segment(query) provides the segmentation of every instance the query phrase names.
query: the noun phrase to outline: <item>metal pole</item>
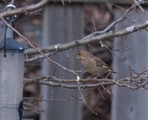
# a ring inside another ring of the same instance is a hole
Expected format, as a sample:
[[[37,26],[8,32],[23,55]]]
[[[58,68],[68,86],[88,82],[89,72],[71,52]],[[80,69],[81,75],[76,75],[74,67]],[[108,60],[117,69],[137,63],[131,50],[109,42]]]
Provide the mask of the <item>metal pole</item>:
[[[5,31],[3,35],[3,38],[1,38],[0,43],[0,120],[21,120],[22,116],[23,100],[23,83],[24,65],[24,49],[27,47],[19,43],[13,39],[13,31],[9,28],[5,29],[2,30]],[[16,16],[16,15],[5,18],[7,19],[6,20],[6,21],[11,24],[14,20]],[[10,4],[6,6],[5,10],[9,10],[17,8],[12,4]]]
[[[0,120],[21,120],[22,115],[23,99],[23,82],[24,64],[24,49],[27,47],[17,42],[12,38],[6,38],[6,44],[5,48],[6,50],[2,49],[4,48],[4,41],[1,41],[0,44]],[[6,56],[4,56],[4,52],[6,52]]]
[[[0,120],[20,120],[20,118],[18,110],[19,105],[23,98],[23,80],[24,58],[24,54],[18,53],[20,54],[13,54],[10,52],[9,54],[7,51],[7,57],[4,57],[4,56],[3,52],[0,52],[0,88]]]

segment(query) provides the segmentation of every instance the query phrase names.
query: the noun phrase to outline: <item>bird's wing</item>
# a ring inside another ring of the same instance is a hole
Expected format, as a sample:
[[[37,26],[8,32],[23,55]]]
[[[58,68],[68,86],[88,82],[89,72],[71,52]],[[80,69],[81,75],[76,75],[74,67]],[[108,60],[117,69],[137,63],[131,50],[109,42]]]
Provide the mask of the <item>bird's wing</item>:
[[[109,69],[107,70],[111,69],[109,66],[100,59],[99,58],[95,58],[93,59],[95,62],[97,67],[101,67],[105,69]],[[98,59],[99,59],[99,60],[98,61]]]

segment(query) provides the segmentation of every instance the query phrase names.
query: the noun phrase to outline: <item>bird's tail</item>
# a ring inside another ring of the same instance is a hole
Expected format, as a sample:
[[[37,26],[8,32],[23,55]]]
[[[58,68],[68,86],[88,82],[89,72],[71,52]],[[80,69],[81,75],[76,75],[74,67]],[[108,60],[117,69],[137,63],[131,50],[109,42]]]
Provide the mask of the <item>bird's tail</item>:
[[[110,72],[115,74],[119,74],[120,73],[113,70],[110,70]]]

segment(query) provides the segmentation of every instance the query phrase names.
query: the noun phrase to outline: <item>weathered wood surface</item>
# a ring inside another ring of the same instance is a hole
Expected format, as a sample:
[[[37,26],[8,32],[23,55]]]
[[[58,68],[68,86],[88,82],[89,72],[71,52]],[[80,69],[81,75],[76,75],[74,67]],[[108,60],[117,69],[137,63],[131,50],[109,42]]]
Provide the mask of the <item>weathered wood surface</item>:
[[[113,57],[114,60],[113,65],[114,69],[120,73],[116,76],[114,76],[115,80],[116,78],[118,79],[123,78],[129,76],[129,65],[134,71],[139,72],[141,71],[142,67],[144,67],[148,68],[148,35],[146,30],[142,30],[140,31],[132,34],[124,37],[125,38],[116,38],[114,41],[114,49],[119,49],[123,51],[118,54],[118,55]],[[148,91],[138,90],[133,91],[128,89],[129,88],[123,88],[115,86],[113,88],[114,99],[113,97],[112,102],[112,120],[144,120],[148,119],[148,112],[147,114],[148,108]],[[148,19],[147,15],[140,12],[139,13],[133,12],[128,17],[126,22],[123,22],[117,25],[116,30],[130,26],[136,23],[143,22],[143,21]],[[121,15],[123,13],[118,9],[117,8],[115,14],[116,17]],[[129,48],[128,50],[124,50],[128,48],[125,47],[128,46]]]
[[[57,4],[55,5],[51,5],[47,7],[44,13],[43,40],[43,44],[44,46],[63,43],[76,39],[82,38],[83,30],[83,18],[84,20],[83,13],[83,6],[81,5],[70,5],[62,6]],[[66,101],[53,102],[43,102],[41,108],[45,110],[45,114],[44,111],[41,115],[41,120],[81,120],[81,103],[76,100],[64,100]],[[52,59],[66,67],[72,69],[78,70],[80,65],[78,65],[78,63],[75,58],[75,51],[71,50],[67,50],[69,51],[64,51],[61,53],[57,53],[54,57],[53,55]],[[58,88],[48,87],[43,86],[42,89],[41,95],[44,95],[43,99],[49,100],[54,99],[65,99],[67,98],[66,94],[68,93],[68,90],[63,88]],[[61,78],[63,73],[63,78],[71,78],[75,77],[72,74],[68,73],[64,73],[64,70],[50,63],[46,60],[43,63],[42,67],[42,71],[43,75],[51,75],[54,73],[55,76]],[[74,90],[70,91],[68,96],[71,94],[77,94]],[[69,59],[68,60],[67,55],[69,55]]]

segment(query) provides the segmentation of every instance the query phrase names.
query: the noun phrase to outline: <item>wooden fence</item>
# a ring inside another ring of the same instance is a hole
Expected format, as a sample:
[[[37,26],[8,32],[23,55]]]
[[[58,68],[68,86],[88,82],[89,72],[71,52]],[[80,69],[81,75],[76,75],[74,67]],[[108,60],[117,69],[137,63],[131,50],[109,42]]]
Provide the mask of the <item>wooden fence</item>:
[[[67,42],[67,40],[73,40],[81,38],[81,33],[83,33],[83,27],[84,23],[83,17],[84,3],[96,3],[98,4],[106,0],[62,0],[67,3],[64,7],[62,4],[55,3],[55,2],[51,0],[51,2],[48,7],[47,6],[44,13],[43,40],[44,38],[43,45],[50,45],[54,44]],[[147,102],[148,98],[148,91],[133,91],[115,86],[113,89],[114,97],[112,100],[112,120],[146,120],[148,117],[147,110],[148,112],[148,106]],[[122,60],[115,56],[113,58],[113,67],[121,74],[113,77],[121,78],[129,76],[128,70],[128,66],[132,66],[133,70],[139,71],[143,67],[148,67],[147,52],[148,45],[147,38],[148,38],[147,33],[142,31],[141,33],[135,33],[126,38],[130,41],[128,44],[131,49],[123,53],[119,54],[127,60]],[[74,101],[66,101],[64,102],[55,103],[53,102],[49,103],[43,102],[42,105],[46,112],[41,114],[41,120],[50,120],[48,119],[57,120],[82,120],[81,111],[81,103]],[[50,99],[52,95],[52,91],[54,91],[55,98],[59,97],[64,98],[65,91],[61,88],[50,88],[44,86],[41,93],[45,99]],[[53,66],[51,65],[45,60],[42,66],[42,70],[43,76],[53,72]],[[128,6],[132,2],[128,0],[109,0],[109,2],[113,2],[117,4],[124,5],[125,9],[127,4]],[[123,47],[125,41],[121,40],[123,38],[117,38],[114,43],[115,48]],[[137,14],[135,21],[139,22],[147,19],[147,16],[144,14]],[[63,65],[67,66],[67,65],[59,54],[53,58]],[[118,24],[117,29],[124,28],[132,24],[124,21],[123,23]],[[119,9],[115,9],[115,18],[123,13]],[[73,60],[70,61],[74,64],[71,67],[77,66],[77,62]],[[60,3],[63,1],[61,0],[55,0]],[[72,57],[73,59],[73,53],[71,50]],[[61,76],[57,72],[57,76]],[[71,76],[67,76],[68,78],[73,77]]]

